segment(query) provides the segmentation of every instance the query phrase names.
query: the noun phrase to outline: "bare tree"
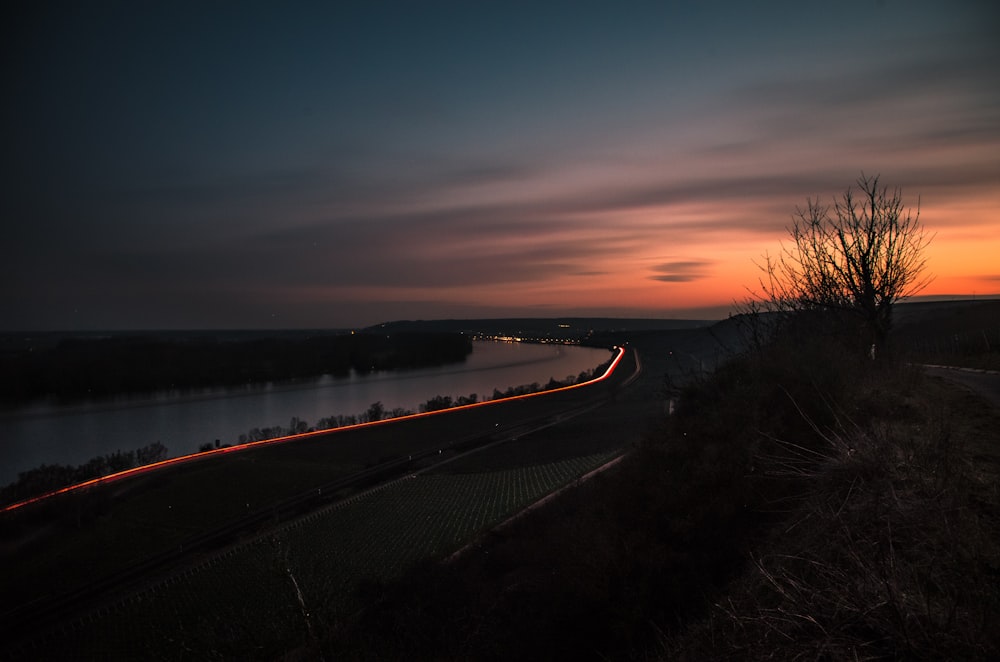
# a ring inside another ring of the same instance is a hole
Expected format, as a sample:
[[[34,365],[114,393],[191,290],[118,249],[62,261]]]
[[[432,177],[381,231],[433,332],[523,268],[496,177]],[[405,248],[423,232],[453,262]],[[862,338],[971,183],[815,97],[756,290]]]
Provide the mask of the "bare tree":
[[[923,289],[929,281],[923,274],[926,263],[924,251],[930,241],[919,219],[919,201],[915,212],[904,208],[900,189],[879,185],[879,176],[862,176],[831,206],[809,199],[805,209],[797,208],[789,232],[793,243],[783,246],[779,257],[765,256],[761,286],[770,306],[785,310],[822,309],[845,311],[861,322],[873,352],[884,345],[892,325],[892,307],[894,303]]]

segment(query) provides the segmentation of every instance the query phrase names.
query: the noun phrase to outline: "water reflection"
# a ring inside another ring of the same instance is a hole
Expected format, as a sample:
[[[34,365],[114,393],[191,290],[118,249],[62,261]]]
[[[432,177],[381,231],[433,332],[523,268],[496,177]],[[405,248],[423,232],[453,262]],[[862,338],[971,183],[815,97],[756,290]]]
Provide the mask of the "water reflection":
[[[494,389],[566,379],[607,361],[612,356],[608,350],[574,346],[478,341],[465,363],[414,370],[351,375],[337,378],[327,375],[317,379],[253,386],[161,392],[149,395],[105,399],[69,406],[40,403],[0,413],[0,485],[16,480],[18,472],[46,463],[78,465],[98,455],[133,449],[159,440],[167,446],[172,456],[195,452],[203,443],[231,443],[253,428],[287,426],[293,416],[313,424],[325,416],[359,414],[379,400],[388,411],[398,407],[416,411],[420,405],[438,394],[455,398],[475,393],[481,401],[492,396]]]

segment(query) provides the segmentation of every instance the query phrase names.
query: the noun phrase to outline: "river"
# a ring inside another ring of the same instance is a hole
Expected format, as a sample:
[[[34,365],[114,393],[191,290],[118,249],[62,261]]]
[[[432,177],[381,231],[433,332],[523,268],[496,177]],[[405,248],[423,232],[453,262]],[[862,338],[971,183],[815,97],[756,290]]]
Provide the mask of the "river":
[[[253,428],[288,426],[294,416],[312,425],[325,416],[362,414],[373,402],[381,402],[387,411],[397,408],[417,410],[420,404],[437,395],[455,398],[476,393],[480,401],[489,398],[495,390],[537,382],[543,385],[552,378],[561,380],[597,366],[613,357],[609,350],[568,345],[475,341],[473,353],[463,363],[413,370],[384,372],[335,378],[328,375],[313,380],[248,387],[208,389],[96,400],[70,406],[40,403],[0,412],[0,486],[16,480],[19,472],[45,464],[81,464],[96,456],[134,449],[158,441],[167,447],[171,457],[195,452],[204,443],[232,443]]]

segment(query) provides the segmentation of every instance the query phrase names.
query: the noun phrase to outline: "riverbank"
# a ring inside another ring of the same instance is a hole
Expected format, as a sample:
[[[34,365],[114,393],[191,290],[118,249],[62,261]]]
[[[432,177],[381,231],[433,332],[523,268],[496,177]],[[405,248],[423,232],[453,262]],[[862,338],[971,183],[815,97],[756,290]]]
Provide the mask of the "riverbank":
[[[479,401],[476,393],[454,399],[449,396],[436,395],[420,405],[419,412],[397,407],[388,411],[380,401],[373,402],[366,411],[356,415],[340,415],[319,419],[313,427],[306,421],[293,416],[288,426],[276,426],[252,429],[246,434],[240,434],[236,444],[206,443],[199,447],[198,453],[223,453],[235,447],[281,442],[337,429],[410,417],[455,408],[467,407],[500,400],[515,398],[581,385],[610,374],[612,363],[622,358],[620,349],[615,358],[590,370],[585,370],[562,381],[551,378],[544,386],[537,383],[509,387],[504,391],[495,388],[492,396]],[[0,488],[0,510],[16,509],[22,505],[49,494],[70,490],[99,481],[110,482],[120,476],[142,471],[149,465],[161,465],[196,459],[194,454],[168,459],[166,446],[158,443],[135,450],[99,456],[80,466],[45,465],[19,473],[18,481]]]
[[[367,413],[374,403],[381,403],[384,412],[407,409],[415,411],[433,397],[490,399],[495,391],[537,382],[539,388],[554,378],[560,380],[591,370],[611,357],[610,350],[590,347],[520,343],[473,342],[474,352],[460,363],[420,369],[378,372],[287,383],[182,392],[169,391],[138,399],[102,399],[75,406],[37,405],[0,413],[0,484],[16,481],[19,473],[43,465],[81,466],[96,457],[106,457],[158,443],[167,448],[168,458],[194,453],[207,444],[232,445],[248,440],[280,435],[286,429],[308,427],[321,428]]]

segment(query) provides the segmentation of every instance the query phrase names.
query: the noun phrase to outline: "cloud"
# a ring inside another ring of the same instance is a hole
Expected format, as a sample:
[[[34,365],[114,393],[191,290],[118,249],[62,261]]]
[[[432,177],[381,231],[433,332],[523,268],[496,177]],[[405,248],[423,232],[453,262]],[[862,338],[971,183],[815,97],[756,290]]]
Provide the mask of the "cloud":
[[[713,262],[705,260],[681,260],[662,263],[653,267],[653,271],[660,272],[656,275],[649,276],[649,280],[671,283],[683,283],[695,281],[705,277],[705,271]]]
[[[720,122],[718,136],[700,149],[706,159],[759,160],[766,153],[765,168],[784,161],[787,166],[798,160],[805,175],[826,174],[829,182],[813,191],[821,192],[844,175],[829,177],[846,169],[878,170],[906,187],[942,186],[942,178],[955,180],[965,187],[986,187],[997,175],[996,149],[1000,148],[1000,73],[1000,59],[996,47],[972,43],[958,50],[934,44],[905,45],[879,58],[852,61],[847,58],[825,71],[799,71],[749,83],[731,93],[725,105],[741,109],[728,127]]]
[[[701,277],[689,274],[668,274],[666,275],[660,275],[650,276],[651,281],[652,280],[671,283],[676,282],[691,282]]]
[[[909,100],[922,97],[930,91],[970,92],[995,99],[998,91],[979,88],[984,79],[996,78],[995,66],[1000,63],[1000,59],[983,48],[972,47],[960,52],[948,52],[955,44],[946,44],[944,48],[907,46],[878,58],[844,60],[826,73],[799,69],[800,74],[748,84],[736,89],[734,98],[744,103],[771,105],[795,109],[807,107],[840,109],[877,104],[886,99]]]

